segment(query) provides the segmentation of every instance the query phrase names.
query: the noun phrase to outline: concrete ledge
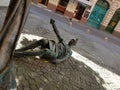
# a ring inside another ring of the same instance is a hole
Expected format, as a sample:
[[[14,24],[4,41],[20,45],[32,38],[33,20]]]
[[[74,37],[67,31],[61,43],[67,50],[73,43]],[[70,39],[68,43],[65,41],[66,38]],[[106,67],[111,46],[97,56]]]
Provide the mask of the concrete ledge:
[[[57,7],[57,6],[50,3],[49,2],[47,8],[55,12]]]
[[[99,29],[103,31],[105,30],[106,26],[105,26],[101,24]]]
[[[72,18],[74,13],[72,12],[70,12],[66,10],[64,15],[69,17]]]
[[[0,8],[1,6],[5,7],[9,6],[9,4],[10,0],[0,0]]]
[[[116,31],[114,31],[113,34],[115,36],[119,38],[120,38],[120,32]]]
[[[87,20],[87,18],[83,17],[82,17],[80,21],[82,24],[86,24]]]

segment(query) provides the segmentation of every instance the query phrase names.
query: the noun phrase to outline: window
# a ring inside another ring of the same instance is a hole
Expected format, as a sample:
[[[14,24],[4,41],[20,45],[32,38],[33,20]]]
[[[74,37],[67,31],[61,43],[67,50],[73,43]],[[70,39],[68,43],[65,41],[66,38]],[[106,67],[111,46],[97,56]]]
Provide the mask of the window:
[[[86,11],[84,14],[84,17],[87,18],[88,18],[88,17],[90,13],[91,12]]]

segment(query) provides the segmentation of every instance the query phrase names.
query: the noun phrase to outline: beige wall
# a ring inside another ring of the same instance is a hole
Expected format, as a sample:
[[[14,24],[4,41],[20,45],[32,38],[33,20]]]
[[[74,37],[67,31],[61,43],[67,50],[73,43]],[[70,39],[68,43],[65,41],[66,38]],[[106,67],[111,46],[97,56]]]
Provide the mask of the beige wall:
[[[74,13],[74,12],[76,9],[78,2],[79,1],[75,1],[74,3],[71,1],[70,0],[66,9],[68,11]]]
[[[11,0],[0,0],[0,6],[8,6],[10,1]]]
[[[57,6],[59,2],[59,0],[49,0],[49,3],[54,5]]]

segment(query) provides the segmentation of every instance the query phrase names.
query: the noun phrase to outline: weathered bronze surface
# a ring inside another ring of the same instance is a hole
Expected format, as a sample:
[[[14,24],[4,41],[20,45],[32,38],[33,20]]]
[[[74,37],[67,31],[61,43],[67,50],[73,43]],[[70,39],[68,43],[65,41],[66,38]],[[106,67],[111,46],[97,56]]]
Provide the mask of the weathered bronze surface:
[[[0,87],[4,87],[4,88],[8,87],[7,88],[6,90],[9,90],[11,87],[9,83],[7,83],[11,81],[9,81],[11,75],[10,75],[12,71],[12,58],[16,44],[20,34],[22,30],[25,23],[28,12],[28,11],[30,4],[31,0],[10,0],[10,2],[7,13],[2,29],[0,32]],[[9,84],[9,87],[8,85]]]
[[[40,58],[48,59],[49,61],[53,63],[57,63],[67,60],[71,55],[72,54],[71,47],[72,46],[76,45],[77,41],[77,38],[76,40],[72,39],[67,45],[66,43],[60,35],[58,30],[57,29],[56,24],[55,26],[55,22],[52,18],[50,21],[51,25],[52,23],[53,29],[59,41],[57,44],[55,41],[46,39],[42,39],[35,42],[25,47],[19,49],[15,51],[14,56],[18,57],[33,56],[40,56]],[[30,51],[30,49],[33,49],[37,47],[42,47],[37,51]]]

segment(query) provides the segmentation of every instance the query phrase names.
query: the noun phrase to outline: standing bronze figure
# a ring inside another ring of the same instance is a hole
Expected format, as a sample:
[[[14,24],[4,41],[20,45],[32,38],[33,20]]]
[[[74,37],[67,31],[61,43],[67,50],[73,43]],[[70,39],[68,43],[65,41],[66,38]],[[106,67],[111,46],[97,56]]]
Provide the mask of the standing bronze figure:
[[[31,0],[10,0],[10,2],[7,13],[2,29],[1,31],[0,29],[0,90],[14,90],[12,89],[16,90],[16,85],[15,78],[13,72],[13,63],[12,59],[15,47],[20,34],[22,30],[25,23],[28,12],[28,11],[30,4]]]
[[[51,25],[52,23],[53,29],[59,41],[57,44],[55,41],[46,39],[42,39],[35,42],[25,47],[21,48],[17,50],[15,50],[14,56],[18,57],[33,56],[40,56],[40,58],[43,58],[48,60],[53,63],[57,63],[67,60],[72,54],[71,47],[75,45],[76,45],[78,39],[72,39],[67,45],[66,43],[62,37],[60,35],[58,30],[57,29],[56,24],[55,26],[55,22],[52,18],[50,21]],[[37,47],[42,47],[37,51],[30,51],[30,50],[35,48]]]

